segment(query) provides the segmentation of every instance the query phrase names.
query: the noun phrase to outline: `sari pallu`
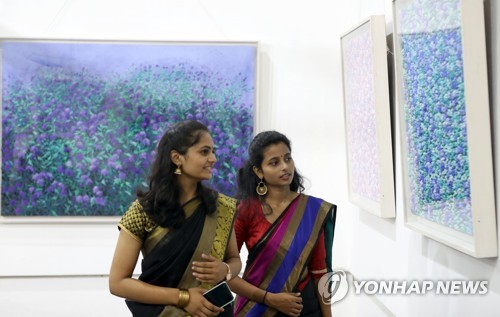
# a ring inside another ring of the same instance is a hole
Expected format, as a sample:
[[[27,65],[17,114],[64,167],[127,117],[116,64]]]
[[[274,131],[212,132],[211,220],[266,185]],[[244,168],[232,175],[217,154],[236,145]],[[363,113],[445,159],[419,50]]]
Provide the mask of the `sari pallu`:
[[[160,227],[154,228],[145,240],[143,246],[142,274],[139,276],[139,280],[157,286],[187,289],[194,287],[200,287],[208,289],[214,285],[198,282],[192,274],[191,263],[195,261],[202,261],[201,253],[209,254],[222,261],[224,257],[232,228],[235,209],[235,200],[219,193],[216,212],[210,215],[206,214],[200,199],[195,199],[189,202],[183,207],[188,218],[180,228],[173,230]],[[188,316],[187,312],[175,306],[147,304],[126,300],[127,305],[134,317],[141,317]]]
[[[304,290],[298,290],[299,283],[305,279],[309,273],[307,267],[313,250],[317,243],[321,233],[324,229],[327,271],[332,271],[331,258],[331,253],[335,220],[336,206],[315,197],[300,194],[279,217],[249,253],[248,259],[243,278],[250,283],[271,293],[307,291],[308,296],[316,297],[314,284],[311,278]],[[246,316],[280,316],[279,312],[263,304],[250,301],[245,298],[238,296],[235,308],[235,316],[241,317]],[[312,301],[304,299],[304,313],[311,310],[308,303],[314,306],[317,299]]]

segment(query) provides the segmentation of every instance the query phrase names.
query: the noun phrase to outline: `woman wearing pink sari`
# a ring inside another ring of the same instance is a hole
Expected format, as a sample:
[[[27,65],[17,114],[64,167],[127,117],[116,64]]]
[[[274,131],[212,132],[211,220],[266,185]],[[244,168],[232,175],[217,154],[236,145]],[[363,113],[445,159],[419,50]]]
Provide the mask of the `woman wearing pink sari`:
[[[331,256],[336,210],[336,206],[321,199],[303,194],[302,178],[295,168],[291,153],[290,142],[287,137],[277,131],[268,131],[257,134],[249,148],[249,159],[238,175],[238,197],[241,201],[238,207],[238,214],[234,225],[239,249],[246,243],[249,254],[243,278],[235,278],[230,283],[231,289],[238,294],[235,310],[235,316],[331,316],[330,305],[322,302],[317,285],[320,278],[331,269]]]

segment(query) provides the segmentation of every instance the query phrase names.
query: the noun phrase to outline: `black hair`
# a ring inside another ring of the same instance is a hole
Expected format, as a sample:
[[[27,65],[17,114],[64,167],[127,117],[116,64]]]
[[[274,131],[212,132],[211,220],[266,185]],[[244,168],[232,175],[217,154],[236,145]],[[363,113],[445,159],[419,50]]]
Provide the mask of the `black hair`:
[[[137,196],[146,214],[158,225],[165,227],[176,227],[182,223],[185,219],[184,211],[179,202],[179,188],[175,178],[174,170],[178,167],[171,160],[171,151],[175,150],[182,155],[186,154],[189,148],[199,142],[203,133],[209,133],[208,128],[200,122],[192,120],[187,120],[172,125],[163,135],[158,145],[156,157],[151,167],[151,171],[149,177],[149,190],[145,191],[137,190]],[[216,201],[217,193],[211,189],[204,187],[200,181],[197,187],[197,193],[206,209],[207,213],[212,214],[216,209]]]
[[[256,188],[260,180],[254,172],[253,167],[261,168],[264,157],[264,151],[268,146],[280,143],[284,143],[291,152],[292,150],[290,140],[282,133],[275,131],[265,131],[256,135],[249,146],[248,153],[248,158],[243,167],[239,169],[237,178],[238,186],[236,197],[242,200],[252,198],[257,198]],[[294,175],[289,189],[296,192],[304,192],[303,178],[295,167],[294,171]]]

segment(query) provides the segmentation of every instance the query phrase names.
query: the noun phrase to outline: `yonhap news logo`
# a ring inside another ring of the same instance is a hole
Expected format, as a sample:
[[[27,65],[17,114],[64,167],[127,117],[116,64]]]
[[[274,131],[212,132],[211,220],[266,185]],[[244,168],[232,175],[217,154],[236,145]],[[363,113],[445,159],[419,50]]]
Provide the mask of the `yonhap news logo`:
[[[318,290],[321,295],[322,302],[327,305],[332,304],[341,300],[347,295],[349,288],[347,277],[347,273],[343,270],[334,270],[333,272],[329,272],[323,275],[320,279],[318,283]]]
[[[318,286],[318,291],[321,296],[323,303],[331,305],[344,299],[350,290],[356,295],[364,294],[369,295],[424,295],[431,292],[437,295],[484,295],[488,293],[488,286],[489,282],[485,280],[367,280],[355,280],[349,271],[342,269],[337,269],[332,272],[324,274],[319,281]]]

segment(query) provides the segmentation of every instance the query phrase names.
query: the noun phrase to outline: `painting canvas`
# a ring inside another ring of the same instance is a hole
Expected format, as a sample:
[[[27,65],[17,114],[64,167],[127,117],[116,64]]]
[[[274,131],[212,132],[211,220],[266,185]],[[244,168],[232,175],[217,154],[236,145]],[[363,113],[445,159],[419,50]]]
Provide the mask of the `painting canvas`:
[[[372,16],[341,37],[344,96],[344,107],[346,134],[349,193],[350,201],[365,210],[385,218],[395,217],[395,208],[393,166],[389,90],[385,25],[384,15]]]
[[[51,216],[120,216],[135,198],[136,188],[146,188],[149,168],[156,153],[156,146],[163,133],[175,122],[188,119],[198,120],[209,127],[216,147],[217,162],[209,186],[227,195],[234,196],[236,171],[246,158],[246,150],[253,135],[254,125],[257,42],[195,43],[88,41],[70,41],[5,39],[1,41],[2,111],[2,156],[1,215],[6,217]]]
[[[497,257],[497,246],[489,108],[483,2],[479,0],[448,0],[442,1],[420,0],[398,0],[393,2],[395,26],[395,53],[397,68],[402,155],[406,224],[427,236],[475,257]]]

